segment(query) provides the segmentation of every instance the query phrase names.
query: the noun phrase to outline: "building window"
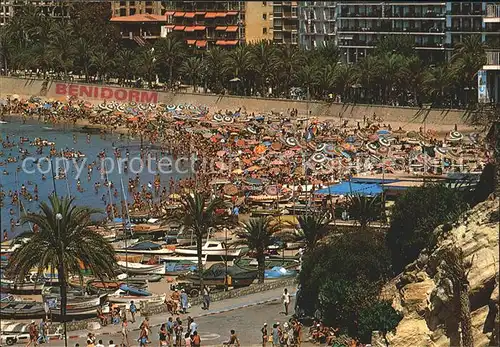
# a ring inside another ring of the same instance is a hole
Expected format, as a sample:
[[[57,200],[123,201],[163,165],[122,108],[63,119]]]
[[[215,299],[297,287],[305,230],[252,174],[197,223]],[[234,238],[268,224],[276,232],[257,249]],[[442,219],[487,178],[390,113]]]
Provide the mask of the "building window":
[[[266,27],[265,27],[263,29],[262,27],[262,32],[265,36],[266,35],[268,31]]]
[[[263,20],[267,20],[267,15],[268,14],[264,13],[263,12],[262,17]]]
[[[135,8],[131,8],[129,14],[130,15],[135,15],[136,13],[136,9]]]
[[[126,16],[126,10],[125,8],[121,8],[119,11],[119,15],[122,16]]]
[[[119,5],[122,7],[126,6],[126,2],[124,1],[120,1]]]
[[[135,6],[135,1],[129,1],[129,6]]]
[[[262,4],[262,6],[267,6],[267,2],[265,1],[263,1]]]
[[[145,11],[146,14],[152,14],[153,10],[152,8],[146,8]]]

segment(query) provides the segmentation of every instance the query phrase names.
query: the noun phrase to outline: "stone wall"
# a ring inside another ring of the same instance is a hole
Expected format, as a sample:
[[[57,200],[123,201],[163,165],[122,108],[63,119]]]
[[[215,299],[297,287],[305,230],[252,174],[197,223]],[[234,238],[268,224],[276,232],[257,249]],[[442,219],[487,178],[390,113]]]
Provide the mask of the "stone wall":
[[[423,109],[408,107],[396,107],[372,105],[329,103],[317,101],[308,102],[283,99],[274,99],[250,97],[228,96],[221,96],[210,94],[176,93],[150,91],[152,90],[124,88],[102,85],[93,85],[81,83],[75,84],[69,84],[61,82],[30,79],[24,79],[9,77],[0,77],[0,96],[15,94],[22,96],[30,96],[35,95],[53,98],[60,98],[70,94],[95,102],[100,102],[104,99],[122,101],[131,100],[161,102],[168,104],[185,104],[204,105],[213,110],[234,110],[241,107],[248,112],[261,113],[272,111],[286,114],[288,110],[294,108],[298,110],[300,115],[307,115],[310,110],[312,116],[325,117],[337,117],[341,116],[347,119],[354,119],[359,120],[366,116],[370,117],[374,114],[386,121],[408,123],[420,123],[449,125],[458,124],[464,124],[464,110]]]

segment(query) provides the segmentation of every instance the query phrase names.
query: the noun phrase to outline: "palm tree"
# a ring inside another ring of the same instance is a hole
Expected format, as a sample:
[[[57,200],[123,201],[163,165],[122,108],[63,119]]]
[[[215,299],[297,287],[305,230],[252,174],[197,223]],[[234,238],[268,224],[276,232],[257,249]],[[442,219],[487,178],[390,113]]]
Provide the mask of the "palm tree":
[[[307,100],[311,100],[311,90],[317,83],[319,72],[317,66],[308,65],[304,65],[299,69],[295,75],[295,79],[306,89],[307,95]]]
[[[116,61],[116,69],[115,71],[119,79],[120,83],[127,85],[127,81],[133,76],[133,71],[135,71],[136,64],[135,55],[134,51],[124,48],[119,50],[116,56],[115,63]]]
[[[439,65],[432,67],[428,68],[424,73],[423,81],[424,89],[430,97],[433,104],[437,105],[441,105],[445,98],[446,92],[453,84],[453,76],[448,66],[444,65]]]
[[[183,62],[179,70],[183,75],[185,75],[193,86],[193,91],[196,92],[197,90],[197,83],[201,76],[203,78],[204,70],[204,64],[201,58],[197,57],[190,57]]]
[[[56,22],[52,28],[50,33],[51,37],[49,44],[49,49],[51,53],[54,57],[54,63],[55,61],[58,65],[60,71],[61,69],[64,73],[64,77],[67,78],[69,72],[72,67],[75,53],[75,47],[73,43],[74,39],[74,33],[71,25],[65,22]]]
[[[350,88],[351,88],[355,79],[353,69],[350,65],[344,64],[338,64],[335,70],[334,83],[334,89],[335,93],[342,96],[343,102],[348,101]]]
[[[292,78],[294,74],[302,64],[304,60],[304,55],[302,50],[295,46],[288,45],[284,45],[277,51],[278,59],[278,72],[276,76],[276,81],[275,83],[281,90],[285,95],[285,97],[289,97]]]
[[[460,322],[461,330],[462,346],[467,347],[473,347],[474,343],[472,329],[471,309],[470,306],[469,293],[470,285],[467,277],[472,263],[465,260],[465,256],[461,248],[454,247],[445,250],[442,255],[443,262],[441,265],[444,272],[444,276],[450,280],[453,286],[453,295],[460,314]]]
[[[223,50],[218,47],[214,47],[207,51],[204,59],[206,70],[207,82],[208,86],[212,92],[219,93],[223,90],[223,84],[225,73],[224,62],[226,61],[227,51]]]
[[[258,264],[258,283],[264,283],[265,265],[265,252],[268,247],[273,244],[272,238],[282,227],[271,218],[260,217],[258,218],[251,218],[249,221],[242,223],[243,229],[236,232],[237,237],[239,238],[234,245],[245,245],[251,250],[255,251]]]
[[[278,66],[277,53],[275,48],[270,41],[261,41],[261,42],[251,47],[252,53],[252,65],[254,70],[258,85],[258,89],[263,97],[264,96],[267,95],[267,87],[269,86],[269,82],[273,79],[274,74]]]
[[[158,53],[161,58],[159,59],[169,68],[169,83],[171,87],[173,84],[174,66],[178,65],[182,59],[186,47],[183,41],[176,36],[170,36],[164,39],[161,39],[157,42],[155,47],[158,49]]]
[[[103,50],[98,50],[100,51],[93,52],[91,59],[91,66],[96,69],[97,73],[97,79],[104,83],[106,79],[108,74],[113,66],[113,62],[107,52]]]
[[[225,203],[222,199],[218,198],[209,201],[206,196],[196,191],[194,194],[187,194],[181,197],[182,208],[177,211],[177,214],[172,217],[167,215],[163,219],[165,223],[173,219],[181,222],[187,231],[191,231],[194,235],[196,240],[198,263],[198,272],[200,276],[200,288],[203,288],[203,270],[202,253],[203,239],[208,233],[210,228],[214,227],[217,221],[216,214],[216,209],[225,207]]]
[[[369,197],[362,195],[357,194],[347,195],[347,204],[349,211],[350,215],[359,223],[361,228],[364,229],[369,225],[369,223],[379,218],[383,210],[379,196],[373,197]]]
[[[297,217],[299,223],[300,229],[299,234],[299,238],[305,240],[306,244],[306,248],[308,252],[313,252],[317,245],[319,241],[327,235],[330,228],[329,225],[332,220],[328,215],[328,213],[319,213],[317,214],[311,214],[301,215]]]
[[[248,87],[248,82],[247,78],[250,71],[252,67],[252,53],[249,46],[243,45],[244,46],[239,46],[228,54],[224,63],[224,71],[230,74],[232,78],[239,78],[240,82],[243,86]]]
[[[151,89],[152,85],[152,82],[156,72],[158,64],[157,55],[153,49],[146,47],[140,53],[134,61],[135,64],[139,67],[139,71],[148,83],[148,85]]]
[[[49,204],[41,202],[39,213],[28,213],[21,218],[23,224],[28,223],[38,226],[39,230],[30,240],[13,253],[7,269],[8,274],[13,277],[15,281],[23,281],[25,277],[33,268],[37,268],[39,275],[50,268],[57,269],[58,281],[60,285],[61,301],[61,319],[65,325],[67,298],[66,291],[68,274],[77,274],[83,280],[81,269],[82,263],[85,268],[90,269],[94,275],[102,279],[106,277],[114,277],[116,266],[114,249],[106,239],[90,227],[93,223],[90,216],[101,211],[92,208],[75,206],[74,199],[60,198],[52,194],[49,198]]]
[[[90,42],[82,37],[79,37],[75,44],[75,48],[76,52],[75,61],[76,65],[80,67],[82,72],[85,76],[85,81],[89,83],[89,72],[91,64],[92,53],[95,49]]]

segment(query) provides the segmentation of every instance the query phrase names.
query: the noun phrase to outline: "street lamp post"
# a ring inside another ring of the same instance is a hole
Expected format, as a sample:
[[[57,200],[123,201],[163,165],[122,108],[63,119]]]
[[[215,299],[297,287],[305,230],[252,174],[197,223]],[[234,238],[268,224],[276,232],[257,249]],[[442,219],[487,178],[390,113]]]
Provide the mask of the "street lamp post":
[[[57,213],[56,216],[58,233],[60,245],[60,257],[59,259],[60,263],[59,276],[61,281],[60,284],[61,299],[60,302],[61,319],[63,323],[64,342],[66,347],[68,346],[67,342],[66,311],[67,298],[66,297],[66,284],[64,268],[64,244],[62,240],[61,233],[61,221],[63,217],[61,213]]]

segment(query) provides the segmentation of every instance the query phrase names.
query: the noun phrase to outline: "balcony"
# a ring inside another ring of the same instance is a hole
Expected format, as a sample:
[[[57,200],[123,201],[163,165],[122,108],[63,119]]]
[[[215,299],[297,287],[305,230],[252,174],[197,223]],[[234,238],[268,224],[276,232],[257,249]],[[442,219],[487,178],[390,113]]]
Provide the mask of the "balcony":
[[[485,23],[500,23],[500,5],[488,4],[487,7],[486,11],[486,15],[483,19]]]
[[[484,70],[500,70],[500,50],[488,50],[490,51],[486,51],[486,58],[487,62],[486,63],[483,67]]]

